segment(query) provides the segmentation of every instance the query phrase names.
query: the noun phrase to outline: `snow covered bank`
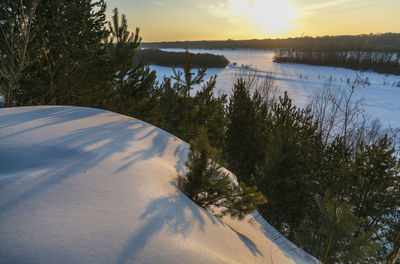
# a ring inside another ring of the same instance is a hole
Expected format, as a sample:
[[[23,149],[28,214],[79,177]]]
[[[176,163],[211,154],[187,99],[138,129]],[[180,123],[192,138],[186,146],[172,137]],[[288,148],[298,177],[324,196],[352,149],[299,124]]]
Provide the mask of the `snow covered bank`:
[[[226,219],[220,220],[191,202],[176,186],[176,179],[183,170],[189,146],[179,139],[153,126],[138,120],[103,110],[78,107],[25,107],[0,110],[0,263],[302,263],[310,263],[296,250],[288,250],[286,244],[275,240],[259,220],[251,221],[252,215],[241,222]]]

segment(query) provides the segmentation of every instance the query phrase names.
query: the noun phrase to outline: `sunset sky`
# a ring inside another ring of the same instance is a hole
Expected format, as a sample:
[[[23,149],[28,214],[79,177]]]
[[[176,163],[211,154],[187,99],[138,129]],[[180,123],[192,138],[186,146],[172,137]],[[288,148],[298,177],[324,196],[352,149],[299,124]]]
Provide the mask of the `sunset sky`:
[[[112,15],[110,11],[116,7],[127,16],[129,27],[132,32],[138,26],[145,42],[158,41],[205,40],[283,38],[290,37],[332,35],[373,33],[400,32],[400,0],[263,0],[106,0],[108,7],[108,16]]]

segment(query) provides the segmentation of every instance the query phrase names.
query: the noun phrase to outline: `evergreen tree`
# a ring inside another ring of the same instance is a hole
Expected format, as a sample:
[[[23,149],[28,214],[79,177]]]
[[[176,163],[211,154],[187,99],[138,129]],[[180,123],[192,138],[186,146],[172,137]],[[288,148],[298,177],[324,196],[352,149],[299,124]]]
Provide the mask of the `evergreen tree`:
[[[209,141],[213,147],[221,147],[225,132],[224,130],[226,121],[224,107],[226,100],[226,95],[222,95],[218,97],[214,96],[214,92],[216,81],[216,76],[212,77],[206,82],[203,81],[206,73],[206,69],[198,69],[196,75],[192,71],[191,56],[187,51],[186,58],[186,62],[182,72],[178,72],[174,70],[174,76],[165,79],[161,86],[160,105],[160,113],[162,117],[162,122],[159,126],[186,141],[190,141],[198,136],[200,130],[205,130]],[[201,88],[193,95],[191,94],[195,86],[201,86]]]
[[[120,21],[118,9],[116,7],[113,12],[112,22],[107,23],[110,34],[107,45],[107,52],[110,59],[111,66],[113,73],[113,77],[110,102],[108,104],[111,110],[127,115],[132,116],[150,122],[156,123],[158,107],[157,92],[155,85],[156,73],[149,68],[143,60],[136,60],[135,55],[142,39],[139,35],[139,30],[137,27],[135,33],[129,32],[126,18],[123,14]]]
[[[134,57],[136,50],[139,46],[142,40],[139,34],[139,30],[137,27],[135,33],[129,32],[126,17],[123,13],[120,20],[119,13],[117,7],[113,11],[112,22],[108,22],[108,29],[110,33],[108,40],[108,47],[107,47],[113,69],[116,73],[116,77],[119,81],[123,81],[123,77],[131,70],[134,63]]]
[[[351,146],[346,146],[345,141],[342,137],[338,137],[320,154],[324,157],[321,166],[320,177],[316,177],[319,188],[315,190],[315,205],[308,209],[301,225],[296,233],[296,241],[312,254],[327,263],[379,263],[387,253],[389,247],[395,248],[395,236],[398,224],[398,215],[399,187],[397,164],[390,141],[385,136],[369,144],[363,143],[356,149]]]
[[[195,138],[198,128],[195,124],[195,118],[197,110],[191,93],[193,86],[198,85],[202,83],[206,73],[206,69],[198,69],[196,76],[192,71],[192,63],[190,54],[187,51],[185,65],[183,68],[183,72],[178,72],[173,68],[174,76],[165,79],[162,85],[163,93],[161,99],[161,111],[164,117],[163,119],[165,122],[162,127],[173,134],[182,139],[188,141]]]
[[[315,201],[320,214],[318,218],[314,217],[311,221],[306,221],[299,227],[303,231],[297,233],[298,242],[309,252],[318,258],[324,263],[378,263],[377,256],[379,245],[376,241],[369,239],[366,232],[360,233],[359,228],[366,220],[356,216],[353,211],[351,204],[345,201],[341,201],[337,198],[333,197],[328,190],[321,196],[316,196]],[[353,235],[356,233],[360,234],[357,236]]]
[[[390,239],[392,230],[387,230],[387,224],[393,229],[392,223],[398,223],[397,215],[398,216],[400,196],[400,185],[398,169],[398,161],[394,154],[395,150],[387,136],[384,136],[369,144],[361,144],[354,158],[352,174],[352,181],[349,201],[354,207],[354,212],[357,217],[367,219],[359,226],[359,230],[354,235],[359,238],[361,234],[366,233],[369,235],[364,239],[376,241],[382,244],[390,247],[394,247],[394,241]]]
[[[400,231],[399,233],[398,231],[397,236],[392,246],[391,250],[390,250],[382,263],[385,264],[394,264],[399,263],[400,257]]]
[[[301,110],[292,105],[291,101],[286,93],[273,107],[269,116],[269,130],[268,145],[266,149],[265,161],[262,165],[257,167],[256,174],[257,185],[263,193],[269,198],[269,203],[260,207],[260,211],[278,230],[292,239],[296,231],[307,211],[313,205],[313,193],[317,187],[315,179],[320,165],[320,153],[323,148],[321,136],[317,129],[317,125],[313,122],[312,118],[309,114],[309,110]]]
[[[248,187],[243,183],[235,184],[229,174],[223,171],[221,167],[218,163],[220,153],[214,148],[209,145],[207,138],[203,132],[201,135],[191,142],[191,149],[187,163],[188,171],[181,185],[184,192],[187,196],[200,206],[213,212],[220,216],[229,215],[233,218],[243,219],[244,216],[256,210],[258,205],[265,203],[266,199],[262,194],[258,192],[256,187]]]
[[[67,1],[63,0],[44,0],[39,2],[33,26],[41,29],[36,31],[28,50],[29,54],[36,54],[39,59],[24,71],[20,84],[20,92],[17,99],[19,105],[56,104],[79,104],[83,96],[98,95],[98,91],[103,87],[110,74],[106,59],[103,40],[108,35],[105,26],[105,11],[106,5],[104,0],[95,2],[84,0]]]
[[[12,106],[16,101],[15,94],[18,93],[18,84],[23,70],[39,58],[36,55],[28,52],[28,49],[31,44],[34,34],[36,34],[39,28],[34,22],[39,1],[17,1],[5,0],[0,3],[0,93],[5,96],[6,103],[8,107]]]
[[[229,102],[227,113],[228,122],[227,126],[223,152],[224,158],[227,164],[227,168],[231,170],[239,179],[247,184],[254,184],[254,180],[252,176],[254,174],[256,166],[262,163],[265,153],[266,142],[265,137],[265,118],[267,114],[267,109],[257,91],[252,97],[248,85],[244,79],[239,78],[235,84]]]

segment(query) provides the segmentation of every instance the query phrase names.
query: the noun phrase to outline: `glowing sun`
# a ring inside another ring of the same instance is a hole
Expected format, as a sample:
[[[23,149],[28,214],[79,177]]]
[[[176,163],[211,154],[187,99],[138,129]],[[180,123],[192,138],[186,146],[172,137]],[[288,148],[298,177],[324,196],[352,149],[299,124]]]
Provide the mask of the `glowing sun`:
[[[229,0],[229,8],[233,15],[238,16],[245,21],[254,23],[258,24],[262,26],[264,30],[275,33],[278,33],[291,28],[293,25],[292,23],[295,18],[298,17],[298,12],[287,1],[283,0]]]

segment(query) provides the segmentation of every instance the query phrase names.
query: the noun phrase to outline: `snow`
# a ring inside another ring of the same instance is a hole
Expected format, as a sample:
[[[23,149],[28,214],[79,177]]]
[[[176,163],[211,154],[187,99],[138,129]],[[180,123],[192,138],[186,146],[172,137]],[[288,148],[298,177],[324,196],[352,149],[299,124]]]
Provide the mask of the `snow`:
[[[217,93],[224,93],[230,95],[235,77],[240,70],[240,65],[248,65],[250,70],[256,70],[262,75],[268,73],[272,73],[276,80],[276,84],[281,94],[286,90],[297,106],[304,107],[308,105],[310,101],[316,93],[323,89],[325,83],[331,78],[334,85],[338,88],[350,91],[350,87],[347,83],[347,78],[354,80],[357,74],[362,74],[363,79],[368,78],[370,85],[359,86],[354,97],[354,101],[364,98],[364,104],[366,112],[372,119],[379,119],[384,127],[400,127],[400,107],[398,103],[400,96],[400,76],[381,74],[370,72],[365,72],[361,73],[353,70],[344,68],[285,63],[273,63],[274,52],[270,50],[202,50],[194,49],[189,51],[196,53],[208,53],[220,55],[224,55],[232,64],[227,67],[223,69],[212,68],[207,70],[207,79],[213,75],[218,75],[216,87]],[[156,70],[159,81],[161,81],[164,75],[169,76],[173,73],[170,67],[151,66],[151,68]],[[185,51],[182,49],[163,49],[167,51]],[[232,65],[236,62],[238,66]]]
[[[227,218],[219,219],[196,205],[177,188],[177,179],[183,172],[189,146],[179,139],[151,125],[135,119],[110,112],[91,108],[54,106],[50,107],[31,107],[0,109],[0,204],[0,263],[305,263],[309,263],[306,254],[283,238],[256,213],[241,222]]]

